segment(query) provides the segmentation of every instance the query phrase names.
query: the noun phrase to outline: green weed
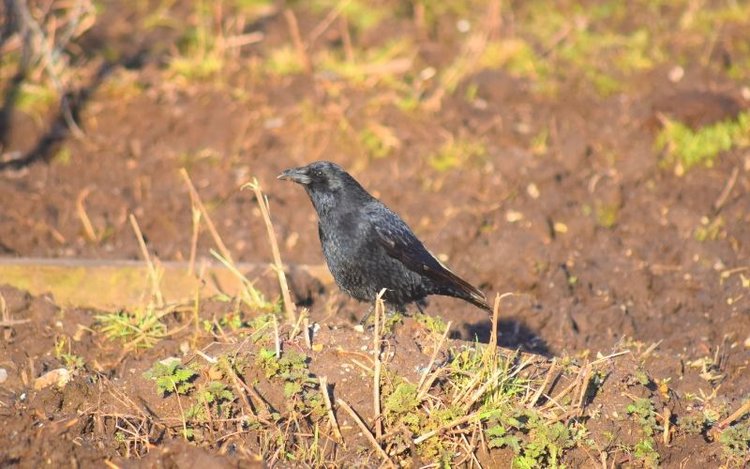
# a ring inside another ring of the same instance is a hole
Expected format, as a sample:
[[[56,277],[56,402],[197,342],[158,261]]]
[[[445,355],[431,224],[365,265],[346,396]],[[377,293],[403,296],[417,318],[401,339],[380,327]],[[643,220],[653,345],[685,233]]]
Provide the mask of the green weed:
[[[85,364],[83,358],[72,353],[71,348],[71,344],[68,338],[63,336],[64,337],[59,337],[55,340],[54,349],[54,356],[63,363],[66,369],[72,372],[83,368]]]
[[[644,462],[647,467],[658,467],[660,456],[656,449],[656,445],[654,436],[659,428],[656,419],[656,412],[652,402],[646,398],[640,398],[628,405],[626,410],[628,414],[634,416],[641,429],[643,437],[633,448],[633,454]]]
[[[194,388],[194,384],[191,382],[197,374],[196,370],[183,366],[180,359],[175,357],[172,357],[155,363],[150,370],[144,372],[143,377],[156,381],[157,392],[164,397],[165,396],[172,393],[179,394],[187,394]]]
[[[211,381],[206,385],[198,389],[196,393],[196,401],[185,413],[186,418],[202,421],[208,420],[212,412],[216,417],[223,418],[229,418],[232,409],[231,405],[236,398],[231,390],[225,384],[220,381]]]
[[[722,450],[723,454],[726,459],[727,467],[744,467],[750,460],[750,421],[746,420],[729,427],[722,431],[718,439],[722,446]]]
[[[655,146],[658,151],[663,151],[665,155],[665,162],[671,165],[676,165],[677,173],[680,174],[698,165],[712,166],[720,153],[736,148],[745,148],[750,146],[750,111],[741,112],[735,119],[730,119],[707,126],[697,130],[693,130],[681,122],[666,119],[663,128],[656,137]]]

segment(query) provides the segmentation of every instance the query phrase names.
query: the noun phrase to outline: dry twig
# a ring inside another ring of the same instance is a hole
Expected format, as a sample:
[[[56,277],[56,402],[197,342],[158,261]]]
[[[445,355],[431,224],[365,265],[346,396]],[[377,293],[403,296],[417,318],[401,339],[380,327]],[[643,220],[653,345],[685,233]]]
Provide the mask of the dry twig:
[[[295,304],[292,302],[286,277],[281,259],[278,243],[270,217],[268,200],[263,193],[257,180],[255,178],[253,181],[242,186],[243,188],[248,187],[252,189],[255,195],[267,229],[267,233],[272,252],[274,270],[276,271],[284,305],[287,320],[289,324],[294,324],[296,320]]]
[[[384,462],[388,467],[395,468],[397,467],[391,460],[362,420],[352,408],[342,399],[338,398],[336,403],[346,411],[359,427],[362,433]]]

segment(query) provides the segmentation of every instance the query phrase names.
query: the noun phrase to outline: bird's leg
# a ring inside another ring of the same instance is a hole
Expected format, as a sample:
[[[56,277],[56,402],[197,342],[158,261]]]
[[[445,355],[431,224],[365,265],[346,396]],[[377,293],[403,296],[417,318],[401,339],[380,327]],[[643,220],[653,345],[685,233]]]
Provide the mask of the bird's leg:
[[[375,304],[371,304],[367,312],[362,318],[359,322],[359,326],[360,325],[364,326],[369,318],[372,314],[375,308]]]

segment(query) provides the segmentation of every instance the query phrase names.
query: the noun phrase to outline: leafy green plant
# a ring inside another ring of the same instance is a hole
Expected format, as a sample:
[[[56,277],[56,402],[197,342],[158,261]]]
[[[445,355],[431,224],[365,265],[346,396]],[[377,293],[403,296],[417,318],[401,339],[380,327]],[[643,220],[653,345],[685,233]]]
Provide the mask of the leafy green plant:
[[[718,439],[722,446],[723,455],[726,459],[728,467],[743,467],[750,462],[750,422],[746,420],[722,431]]]
[[[196,402],[185,413],[186,418],[190,419],[205,420],[209,418],[212,409],[217,417],[228,418],[231,411],[231,402],[235,400],[234,394],[225,384],[220,381],[211,381],[205,386],[198,389],[196,395]]]
[[[533,413],[532,417],[526,425],[529,430],[528,441],[523,447],[522,454],[515,459],[513,465],[515,467],[532,469],[538,467],[559,467],[559,461],[565,449],[571,448],[575,443],[574,435],[568,427],[559,421],[551,424]]]
[[[197,374],[196,370],[183,366],[179,358],[172,357],[155,363],[152,368],[145,372],[143,376],[156,382],[157,392],[163,396],[173,393],[180,394],[188,394],[194,387],[192,381]]]
[[[656,444],[654,436],[659,427],[656,420],[656,412],[652,402],[646,398],[639,398],[627,406],[626,410],[628,414],[634,416],[641,429],[643,437],[633,448],[633,454],[644,462],[647,467],[657,467],[659,462],[660,456],[656,449]]]

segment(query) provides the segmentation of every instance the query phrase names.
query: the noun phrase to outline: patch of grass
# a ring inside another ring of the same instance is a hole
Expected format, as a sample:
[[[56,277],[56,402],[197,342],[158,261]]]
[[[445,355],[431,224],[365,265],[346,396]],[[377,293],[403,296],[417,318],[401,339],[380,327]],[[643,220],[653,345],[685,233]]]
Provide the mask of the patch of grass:
[[[167,335],[167,326],[161,321],[165,315],[173,313],[173,309],[160,310],[151,304],[147,306],[136,308],[132,311],[123,310],[116,312],[96,316],[100,330],[109,340],[120,340],[126,342],[126,347],[135,348],[150,348]]]
[[[192,19],[194,24],[174,26],[183,29],[183,33],[177,42],[177,53],[169,60],[168,74],[174,77],[179,77],[189,82],[205,80],[218,76],[220,71],[224,70],[227,64],[227,51],[224,24],[217,25],[212,2],[201,0],[194,3]]]
[[[628,78],[635,73],[652,69],[655,65],[664,61],[666,56],[662,44],[664,36],[656,23],[634,30],[626,24],[632,12],[616,1],[601,2],[594,5],[551,4],[531,1],[515,12],[525,23],[523,34],[528,34],[527,42],[544,51],[543,60],[525,60],[526,64],[533,64],[533,70],[539,75],[541,84],[570,79],[582,79],[584,86],[590,85],[599,96],[606,97],[624,90],[628,85]]]
[[[481,142],[465,138],[451,139],[447,142],[434,154],[429,157],[430,166],[434,169],[440,172],[446,172],[464,166],[472,161],[480,159],[486,156],[487,152],[486,146]]]
[[[548,415],[533,406],[525,405],[525,401],[533,392],[529,392],[531,383],[518,375],[525,365],[508,357],[498,355],[495,348],[476,346],[449,349],[450,362],[434,372],[440,375],[439,381],[427,376],[424,382],[433,383],[425,387],[422,383],[413,384],[389,370],[386,374],[383,390],[384,413],[386,428],[402,425],[411,433],[410,441],[401,441],[403,445],[415,444],[418,457],[447,466],[454,465],[458,439],[450,437],[454,430],[470,434],[474,429],[482,431],[490,448],[510,448],[516,455],[512,467],[559,467],[563,453],[585,437],[585,429],[575,422],[550,421]]]
[[[422,325],[427,329],[432,332],[441,335],[444,333],[447,328],[447,323],[443,319],[438,316],[428,314],[416,313],[414,316],[415,320]]]
[[[745,148],[750,146],[750,111],[741,112],[735,119],[729,119],[694,130],[679,121],[665,119],[664,126],[656,137],[655,146],[658,151],[663,151],[665,155],[665,163],[676,166],[676,171],[679,175],[698,165],[712,166],[720,153],[736,148]]]
[[[353,84],[370,86],[374,80],[391,88],[397,88],[402,85],[400,77],[411,69],[413,52],[415,46],[411,40],[403,38],[391,40],[380,46],[365,49],[355,48],[351,60],[341,51],[333,49],[324,49],[318,52],[313,60],[316,64],[316,68],[334,75]]]
[[[185,395],[189,393],[194,387],[192,380],[196,377],[197,372],[191,368],[183,366],[179,358],[171,357],[164,360],[154,363],[151,369],[145,372],[143,376],[156,382],[157,392],[164,397],[172,393]]]

